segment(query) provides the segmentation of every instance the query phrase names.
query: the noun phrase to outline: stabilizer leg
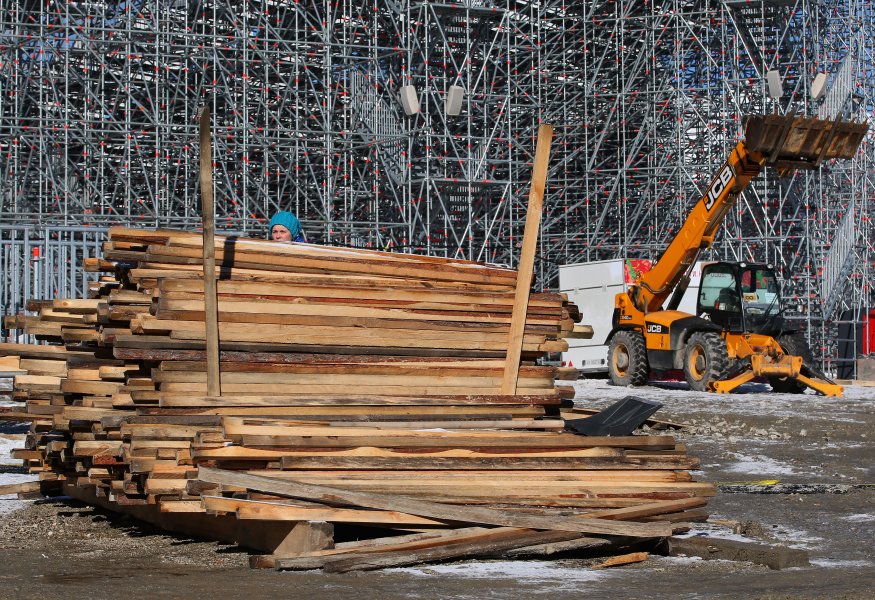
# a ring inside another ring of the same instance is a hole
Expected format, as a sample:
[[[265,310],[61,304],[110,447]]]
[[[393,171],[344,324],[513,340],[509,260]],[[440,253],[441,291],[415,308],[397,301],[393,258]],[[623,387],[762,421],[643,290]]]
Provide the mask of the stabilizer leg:
[[[800,374],[794,378],[797,380],[821,394],[828,397],[843,397],[843,386],[829,381],[811,378],[801,374]]]

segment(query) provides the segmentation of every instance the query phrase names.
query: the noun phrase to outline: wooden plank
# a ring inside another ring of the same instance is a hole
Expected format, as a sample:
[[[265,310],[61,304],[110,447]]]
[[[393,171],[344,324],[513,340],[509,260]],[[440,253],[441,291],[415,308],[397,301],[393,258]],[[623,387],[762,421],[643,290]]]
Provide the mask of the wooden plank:
[[[517,276],[515,298],[508,342],[507,356],[502,386],[502,394],[516,394],[519,362],[523,345],[523,337],[534,265],[534,258],[539,231],[550,148],[553,132],[552,125],[541,124],[539,128],[527,214]]]
[[[474,388],[467,384],[459,385],[434,385],[427,383],[420,385],[391,385],[376,383],[372,385],[359,384],[356,391],[361,394],[369,394],[378,397],[382,394],[401,396],[405,394],[418,396],[462,395],[469,392],[479,392],[484,395],[496,394],[500,391],[498,385]],[[241,398],[232,399],[232,403],[241,404],[247,395],[263,396],[277,389],[276,384],[232,383],[225,383],[225,395],[237,395]],[[310,395],[329,396],[342,396],[345,391],[350,389],[349,384],[313,383],[296,386],[295,390],[299,397]],[[163,383],[162,392],[178,394],[183,393],[201,396],[207,393],[206,383]],[[563,397],[558,386],[552,389],[532,386],[518,389],[519,393],[525,395],[552,395],[558,398]],[[573,396],[573,389],[569,396]]]
[[[556,536],[547,541],[530,530],[507,528],[486,529],[482,528],[468,528],[439,534],[420,534],[408,536],[370,540],[366,543],[355,543],[339,544],[332,550],[308,553],[297,558],[275,560],[274,566],[278,569],[300,569],[325,567],[328,571],[339,571],[380,568],[470,556],[497,555],[516,556],[547,555],[574,549],[605,547],[612,544],[607,540],[577,536]],[[495,539],[514,540],[520,543],[506,543],[494,546]]]
[[[241,323],[272,324],[302,327],[325,327],[344,328],[345,333],[351,328],[388,329],[411,329],[435,331],[448,331],[490,333],[506,335],[509,330],[509,324],[498,322],[485,322],[474,319],[466,321],[444,320],[427,320],[372,317],[338,316],[330,310],[318,311],[313,315],[280,314],[269,311],[263,312],[228,312],[220,309],[219,318],[220,323]],[[203,321],[204,317],[202,310],[180,310],[161,308],[156,317],[163,321]],[[558,321],[550,324],[537,324],[527,322],[524,334],[546,336],[551,339],[564,335],[557,325]],[[142,322],[140,315],[130,315],[129,320],[133,320],[136,324]]]
[[[296,497],[319,502],[343,503],[355,506],[396,511],[443,520],[539,529],[640,537],[659,537],[671,535],[671,526],[659,523],[625,523],[601,519],[559,518],[520,514],[509,514],[503,511],[477,507],[460,507],[400,497],[349,491],[342,489],[280,480],[273,478],[256,476],[224,470],[201,467],[198,472],[198,479],[210,483],[228,484],[285,496]]]
[[[39,491],[41,485],[39,481],[30,481],[26,482],[21,482],[17,483],[0,485],[0,495],[19,494],[34,492]]]
[[[429,321],[464,322],[479,324],[496,324],[511,325],[512,313],[492,310],[481,312],[467,310],[469,306],[463,306],[455,310],[421,309],[406,307],[402,305],[372,306],[361,304],[332,305],[328,307],[315,303],[255,301],[247,298],[222,298],[217,305],[221,316],[227,313],[263,313],[267,308],[272,314],[285,315],[323,317],[328,313],[336,317],[391,319]],[[161,298],[158,302],[158,318],[165,311],[203,311],[203,302],[191,299]],[[557,327],[562,315],[531,314],[526,317],[525,323],[531,325],[543,325]]]
[[[86,352],[69,352],[65,346],[51,345],[41,345],[10,343],[2,342],[0,345],[0,355],[4,356],[15,355],[23,358],[50,359],[65,360],[68,356],[73,355],[81,356],[94,354]]]
[[[334,386],[354,386],[358,387],[383,386],[388,390],[390,386],[427,387],[469,387],[473,393],[480,392],[479,388],[499,389],[501,382],[500,377],[468,375],[464,376],[437,373],[431,374],[370,374],[362,373],[354,374],[338,373],[326,368],[320,373],[270,372],[223,372],[219,380],[224,384],[252,384],[261,389],[267,386],[294,386],[294,389],[311,384],[330,384]],[[164,384],[177,383],[207,383],[209,374],[197,371],[154,371],[152,377],[153,382]],[[520,386],[527,389],[544,388],[544,394],[553,388],[553,378],[548,376],[540,377],[528,377],[520,379]],[[160,389],[169,391],[172,387],[162,385]]]
[[[340,255],[348,258],[355,257],[361,260],[385,260],[402,263],[431,264],[446,264],[461,268],[480,270],[486,268],[512,276],[512,271],[498,267],[463,259],[435,257],[416,254],[393,253],[357,248],[333,248],[309,244],[296,244],[292,247],[274,245],[259,239],[237,237],[233,240],[245,248],[268,255],[308,255],[323,256]],[[201,243],[200,239],[185,231],[177,230],[151,230],[117,227],[112,227],[109,232],[110,239],[114,241],[126,240],[135,242],[140,246],[159,244],[196,246]],[[225,238],[219,237],[219,242],[224,244]]]
[[[388,526],[408,525],[413,526],[433,526],[446,527],[446,522],[393,511],[352,509],[323,506],[317,507],[309,507],[293,506],[278,502],[235,499],[211,496],[202,496],[203,506],[206,510],[235,513],[239,519],[287,521],[329,521],[335,523],[349,523]]]
[[[646,552],[634,552],[609,558],[591,567],[594,569],[599,569],[608,568],[630,564],[646,561],[650,554]]]
[[[463,472],[450,469],[440,469],[424,472],[405,468],[384,472],[362,471],[355,468],[344,470],[311,470],[299,473],[276,473],[279,479],[293,478],[300,482],[314,483],[325,482],[347,482],[352,485],[358,482],[368,486],[377,483],[406,483],[424,486],[439,485],[467,485],[473,482],[484,485],[509,487],[534,485],[559,486],[570,484],[616,481],[635,483],[656,482],[690,482],[691,476],[687,473],[682,473],[672,470],[632,470],[620,468],[611,469],[566,471],[562,470],[529,470],[512,468],[504,470],[475,470]],[[705,502],[694,499],[690,504],[671,508],[678,510],[702,506]],[[646,515],[619,513],[623,518],[631,519]]]
[[[437,290],[505,293],[508,289],[506,285],[447,280],[441,281],[419,278],[394,279],[386,277],[350,273],[338,274],[307,272],[266,271],[258,268],[225,267],[217,267],[216,273],[222,280],[290,284],[321,284],[346,285],[362,287],[377,287],[390,289]],[[198,280],[202,277],[202,272],[197,265],[164,263],[143,260],[128,273],[131,280],[139,283],[145,287],[155,287],[158,283],[157,279]],[[144,252],[139,258],[145,258]]]
[[[504,307],[508,312],[513,308],[514,298],[510,292],[483,291],[474,289],[458,289],[437,284],[428,288],[406,287],[399,283],[393,286],[386,286],[383,281],[376,282],[372,279],[364,280],[348,277],[326,279],[321,281],[299,281],[292,283],[253,281],[235,281],[224,279],[217,282],[217,290],[222,297],[241,296],[263,298],[267,297],[296,298],[341,298],[357,300],[389,300],[393,302],[424,301],[436,301],[442,304],[470,304],[474,306]],[[165,278],[160,281],[159,290],[162,295],[169,292],[181,292],[193,294],[203,294],[203,285],[201,281],[187,279]],[[532,295],[529,307],[555,310],[564,301],[558,293],[538,293]]]
[[[64,377],[68,376],[67,365],[65,361],[50,359],[42,359],[20,358],[17,356],[10,356],[3,359],[15,359],[17,364],[11,364],[12,368],[1,367],[0,370],[16,370],[20,369],[26,371],[26,374],[47,376]]]
[[[274,450],[266,450],[237,447],[229,451],[223,451],[223,454],[232,456],[238,451],[245,453],[251,452],[253,457],[264,456],[263,452],[273,453],[265,456],[278,454],[295,458],[304,457],[337,458],[349,457],[366,458],[370,457],[383,458],[405,458],[428,457],[436,460],[441,459],[463,458],[500,460],[504,458],[577,458],[600,457],[623,457],[623,450],[616,448],[551,449],[537,450],[515,449],[476,449],[456,448],[429,450],[417,449],[409,450],[380,448],[369,446],[339,449],[321,448],[309,448]]]
[[[212,163],[212,150],[210,116],[210,106],[205,106],[200,109],[199,120],[200,187],[203,228],[202,253],[203,258],[205,327],[206,331],[207,377],[208,395],[216,397],[221,396],[221,384],[219,376],[219,355],[218,306],[215,271],[215,235]]]
[[[371,359],[367,361],[344,361],[342,356],[335,360],[295,362],[276,363],[268,362],[226,362],[221,366],[224,373],[242,372],[251,373],[309,373],[366,374],[417,375],[428,374],[479,375],[502,376],[504,360],[472,359],[459,361],[445,360],[436,362],[423,357],[416,360],[397,359],[384,361],[377,357],[351,357]],[[160,372],[184,371],[189,372],[205,372],[206,365],[204,361],[172,360],[160,365]],[[521,366],[520,375],[532,378],[539,377],[553,377],[559,374],[560,369],[546,366]],[[566,369],[575,372],[577,369]]]
[[[281,395],[255,394],[244,396],[214,398],[201,394],[188,394],[159,392],[159,403],[162,408],[183,407],[247,407],[323,406],[447,406],[470,405],[538,405],[547,406],[560,404],[561,399],[555,395],[539,394],[508,396],[485,394],[476,395],[458,394],[435,394],[431,397],[420,394],[412,394],[408,396],[395,395],[383,390],[377,395],[367,395],[360,393],[337,394],[325,393],[314,394],[309,397],[297,391],[294,395]]]
[[[455,348],[450,352],[444,349],[424,348],[408,348],[389,346],[385,347],[302,344],[293,344],[246,342],[230,342],[222,341],[220,351],[255,352],[263,353],[270,352],[289,352],[362,355],[440,357],[450,356],[454,358],[469,357],[495,357],[504,356],[497,350],[463,349]],[[114,341],[113,348],[151,348],[204,350],[204,341],[175,339],[160,335],[117,335]],[[541,353],[532,351],[532,358],[536,358]]]
[[[342,554],[335,557],[327,557],[322,560],[322,568],[327,572],[344,572],[406,566],[452,559],[500,554],[505,551],[521,547],[565,541],[581,537],[567,532],[551,531],[538,532],[527,529],[496,528],[463,540],[457,540],[439,545],[432,543],[430,548],[412,549],[404,548],[390,552],[366,553],[359,555],[350,555]],[[599,546],[603,544],[603,540],[591,538],[592,545]]]
[[[538,470],[563,469],[570,471],[600,469],[694,469],[698,461],[689,457],[672,457],[662,460],[610,456],[604,457],[533,457],[523,456],[501,457],[492,456],[450,457],[423,457],[414,455],[397,457],[331,456],[301,456],[295,455],[284,455],[281,459],[282,470],[335,469],[353,469],[381,471],[403,469],[418,469],[423,471],[445,469],[470,470],[496,470],[521,469]]]
[[[480,265],[480,268],[460,269],[453,264],[404,262],[395,260],[395,255],[388,254],[386,258],[362,260],[340,254],[317,256],[310,256],[303,254],[281,253],[267,247],[265,242],[258,240],[228,239],[217,236],[216,259],[225,267],[253,268],[268,271],[281,271],[364,274],[391,277],[462,281],[480,284],[512,285],[514,272]],[[176,245],[172,246],[149,245],[145,260],[167,263],[194,264],[201,254],[200,243],[189,246]],[[117,253],[107,253],[107,257],[116,257]],[[295,251],[305,244],[295,244]]]

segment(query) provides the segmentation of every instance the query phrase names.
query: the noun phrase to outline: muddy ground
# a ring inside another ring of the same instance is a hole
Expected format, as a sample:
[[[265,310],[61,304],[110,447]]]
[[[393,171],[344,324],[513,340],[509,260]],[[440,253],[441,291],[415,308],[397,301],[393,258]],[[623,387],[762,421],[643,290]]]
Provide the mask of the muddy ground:
[[[778,571],[747,563],[653,556],[644,563],[606,570],[592,570],[593,559],[571,557],[544,561],[470,561],[351,575],[257,571],[248,569],[248,554],[236,547],[168,535],[123,517],[65,500],[23,501],[0,496],[0,598],[94,598],[145,597],[152,599],[205,597],[254,599],[259,598],[516,598],[543,595],[553,598],[592,597],[613,598],[875,598],[875,491],[873,431],[875,420],[875,388],[850,387],[841,399],[773,394],[766,385],[750,384],[731,396],[692,393],[682,384],[667,383],[635,389],[632,393],[664,403],[656,417],[689,424],[688,428],[676,434],[703,463],[695,478],[721,483],[721,492],[710,502],[711,522],[696,526],[695,534],[778,544],[809,551],[812,566]],[[578,381],[577,404],[602,407],[630,392],[611,387],[603,380]],[[0,451],[18,445],[24,430],[21,425],[0,424]],[[0,484],[26,477],[10,458],[0,456]],[[756,486],[764,480],[779,481],[778,486]]]

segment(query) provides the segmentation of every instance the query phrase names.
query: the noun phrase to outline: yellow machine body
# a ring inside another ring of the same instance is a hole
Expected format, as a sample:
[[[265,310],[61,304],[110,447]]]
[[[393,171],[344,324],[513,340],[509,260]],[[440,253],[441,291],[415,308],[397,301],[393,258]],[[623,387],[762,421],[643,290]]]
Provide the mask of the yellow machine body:
[[[842,395],[842,387],[824,378],[803,375],[803,358],[789,355],[774,337],[754,333],[726,331],[694,315],[674,310],[689,281],[688,274],[702,251],[710,247],[727,213],[747,186],[767,165],[784,175],[802,168],[816,168],[823,160],[852,157],[856,153],[869,124],[790,116],[769,115],[749,117],[746,121],[745,139],[737,144],[654,267],[642,275],[627,291],[616,295],[613,328],[610,338],[609,365],[612,380],[623,385],[640,385],[644,374],[659,363],[659,368],[682,368],[691,383],[712,391],[727,392],[758,376],[793,380],[829,396]],[[709,353],[725,351],[728,364],[745,365],[741,373],[726,372],[717,377],[708,370]],[[714,336],[722,338],[725,349],[717,349]],[[646,355],[647,369],[641,366],[642,354]]]

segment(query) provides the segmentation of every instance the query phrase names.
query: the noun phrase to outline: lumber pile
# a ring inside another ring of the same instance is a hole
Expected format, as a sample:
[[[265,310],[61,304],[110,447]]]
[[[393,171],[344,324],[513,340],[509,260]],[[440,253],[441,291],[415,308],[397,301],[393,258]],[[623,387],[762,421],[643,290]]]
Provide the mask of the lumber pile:
[[[270,553],[253,561],[256,566],[346,571],[470,556],[529,556],[585,548],[614,553],[632,539],[667,537],[686,521],[705,518],[704,506],[715,487],[691,479],[698,461],[670,436],[587,437],[566,432],[562,411],[570,408],[576,370],[537,365],[545,353],[563,350],[581,316],[561,293],[532,294],[528,303],[516,395],[501,394],[517,272],[467,261],[231,238],[216,238],[222,395],[207,395],[202,237],[183,232],[113,229],[100,257],[86,259],[86,269],[101,273],[88,298],[32,302],[33,316],[10,316],[5,323],[52,343],[48,345],[0,344],[0,356],[13,357],[18,371],[12,395],[24,408],[2,415],[33,423],[25,447],[14,453],[41,480],[44,493],[64,493],[177,530],[232,541]]]

